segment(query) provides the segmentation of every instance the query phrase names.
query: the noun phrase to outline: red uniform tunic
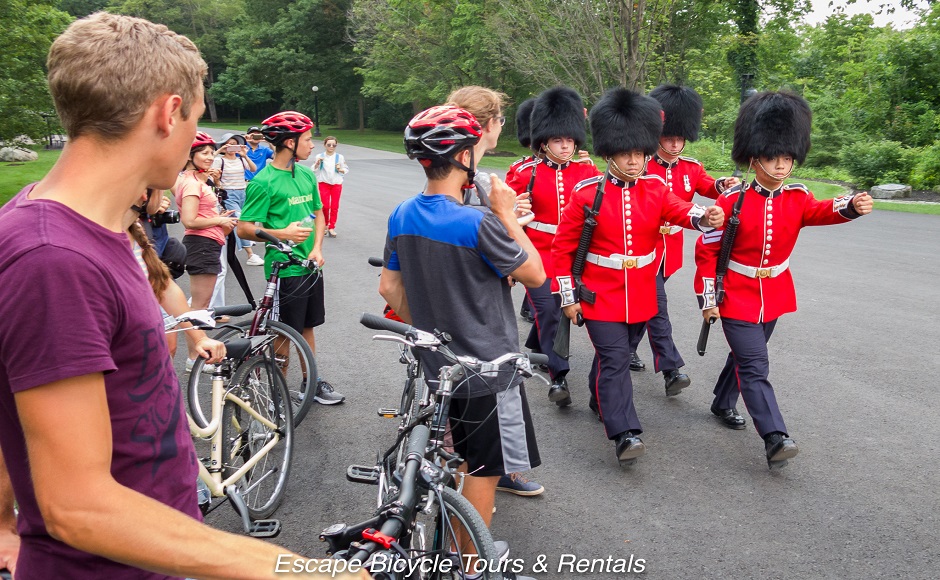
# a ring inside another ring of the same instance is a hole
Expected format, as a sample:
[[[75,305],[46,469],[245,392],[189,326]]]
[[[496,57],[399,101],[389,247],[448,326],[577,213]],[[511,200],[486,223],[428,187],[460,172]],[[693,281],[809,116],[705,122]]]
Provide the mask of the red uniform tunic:
[[[797,309],[795,290],[788,262],[802,227],[843,223],[859,217],[852,204],[853,194],[829,200],[816,200],[811,192],[802,184],[792,184],[773,191],[764,188],[755,182],[747,187],[740,215],[740,222],[731,252],[731,264],[724,280],[725,296],[720,308],[720,316],[752,323],[768,322]],[[714,306],[714,281],[723,228],[700,237],[696,244],[695,258],[697,267],[695,289],[703,308]],[[732,216],[732,208],[740,193],[740,186],[731,189],[717,200],[717,204],[725,211],[726,221]],[[734,263],[754,271],[751,276],[733,270]]]
[[[590,160],[579,161],[573,160],[560,164],[546,158],[540,158],[521,165],[511,178],[507,174],[507,184],[518,194],[525,192],[534,169],[536,177],[531,196],[532,210],[535,215],[534,220],[526,226],[525,231],[540,255],[548,278],[554,277],[552,262],[552,243],[564,209],[570,203],[572,190],[581,181],[601,174]]]
[[[507,172],[504,181],[509,184],[521,166],[530,162],[534,159],[532,155],[523,157],[516,161],[512,163]]]
[[[654,253],[661,223],[665,220],[690,229],[698,229],[698,222],[706,209],[668,194],[665,183],[659,176],[643,175],[636,181],[627,183],[612,176],[605,182],[605,191],[589,251],[599,256],[609,257],[615,254],[639,260]],[[581,301],[583,318],[600,321],[635,323],[647,321],[657,313],[655,260],[645,266],[616,270],[589,262],[585,264],[582,283],[597,294],[595,305]],[[556,278],[569,276],[584,223],[584,206],[592,207],[600,176],[579,183],[573,192],[572,201],[565,210],[555,238],[552,252]]]
[[[684,201],[691,202],[695,193],[710,199],[717,199],[724,189],[721,185],[723,180],[716,180],[709,176],[700,162],[690,157],[680,157],[671,163],[655,156],[647,163],[647,174],[657,175],[665,180],[668,190]],[[683,266],[683,235],[680,228],[668,222],[661,224],[661,239],[657,244],[656,270],[662,265],[665,277],[670,277]]]

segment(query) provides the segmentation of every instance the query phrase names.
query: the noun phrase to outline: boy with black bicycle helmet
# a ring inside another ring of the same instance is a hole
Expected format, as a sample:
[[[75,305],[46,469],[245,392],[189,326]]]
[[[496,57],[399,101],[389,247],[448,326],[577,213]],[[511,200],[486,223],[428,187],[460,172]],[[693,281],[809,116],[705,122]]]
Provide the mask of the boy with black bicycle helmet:
[[[325,231],[325,222],[315,176],[311,169],[296,162],[308,159],[313,150],[311,130],[315,124],[306,116],[295,111],[284,111],[265,119],[260,131],[275,150],[274,158],[249,181],[237,233],[243,239],[263,241],[255,235],[257,221],[269,235],[294,243],[293,254],[296,258],[314,260],[323,267],[322,242]],[[321,270],[315,273],[298,265],[290,265],[279,273],[278,293],[275,305],[278,319],[302,334],[315,355],[314,328],[325,322],[324,284]],[[330,384],[316,377],[307,378],[317,380],[316,402],[329,405],[342,403],[346,398],[334,390]],[[265,276],[270,277],[273,261],[286,261],[287,257],[269,245],[265,255]],[[315,215],[314,228],[302,227],[299,223],[310,215]]]
[[[495,175],[491,175],[490,207],[463,205],[463,190],[473,186],[475,163],[473,149],[482,135],[482,128],[472,113],[454,106],[437,106],[421,112],[409,122],[404,138],[406,154],[423,166],[428,182],[426,191],[399,204],[390,217],[379,292],[403,320],[423,330],[445,329],[454,332],[450,348],[457,354],[489,360],[520,349],[510,289],[504,277],[510,276],[529,287],[543,285],[546,276],[539,255],[523,232],[513,210],[517,195]],[[466,462],[459,470],[471,474],[464,479],[463,493],[489,526],[498,482],[502,474],[527,471],[541,463],[521,378],[510,381],[502,369],[493,377],[471,377],[455,389],[449,412],[455,449]],[[439,369],[447,363],[437,353],[420,353],[426,369]],[[516,578],[512,573],[504,573],[504,578]]]

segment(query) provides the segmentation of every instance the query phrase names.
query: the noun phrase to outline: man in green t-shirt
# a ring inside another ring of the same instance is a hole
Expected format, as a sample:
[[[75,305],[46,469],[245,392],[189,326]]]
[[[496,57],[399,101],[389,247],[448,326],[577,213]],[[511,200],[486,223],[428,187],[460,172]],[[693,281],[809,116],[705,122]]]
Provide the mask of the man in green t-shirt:
[[[261,131],[265,138],[275,149],[274,157],[248,184],[237,232],[240,238],[261,241],[255,234],[257,221],[264,231],[277,238],[295,243],[292,253],[298,258],[314,260],[323,267],[322,242],[325,231],[325,222],[315,176],[310,169],[295,162],[309,158],[313,150],[312,129],[313,123],[304,115],[290,110],[273,115],[264,121]],[[279,272],[277,303],[278,319],[302,334],[315,355],[314,327],[323,324],[325,317],[323,272],[314,273],[309,269],[292,264]],[[346,398],[334,390],[330,384],[317,377],[316,402],[327,405],[342,403]],[[287,256],[269,245],[265,257],[265,276],[270,276],[273,261],[286,261]],[[305,227],[300,223],[311,215],[315,215],[314,228]]]

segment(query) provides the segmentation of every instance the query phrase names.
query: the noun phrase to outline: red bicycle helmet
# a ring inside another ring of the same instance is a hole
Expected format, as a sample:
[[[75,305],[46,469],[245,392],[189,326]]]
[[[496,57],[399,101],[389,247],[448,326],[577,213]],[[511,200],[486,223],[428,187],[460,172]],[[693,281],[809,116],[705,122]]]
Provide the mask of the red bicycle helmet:
[[[306,116],[300,113],[292,111],[283,111],[269,117],[263,121],[261,131],[266,140],[276,145],[285,139],[293,137],[306,132],[314,127],[314,123]]]
[[[192,149],[200,148],[208,145],[215,146],[215,142],[213,138],[206,133],[201,131],[198,131],[195,136],[194,140],[191,146],[191,150]]]
[[[405,150],[410,159],[449,159],[462,150],[472,147],[478,143],[482,134],[482,127],[474,116],[466,110],[451,105],[444,105],[430,108],[416,115],[409,123],[405,130],[404,137]]]

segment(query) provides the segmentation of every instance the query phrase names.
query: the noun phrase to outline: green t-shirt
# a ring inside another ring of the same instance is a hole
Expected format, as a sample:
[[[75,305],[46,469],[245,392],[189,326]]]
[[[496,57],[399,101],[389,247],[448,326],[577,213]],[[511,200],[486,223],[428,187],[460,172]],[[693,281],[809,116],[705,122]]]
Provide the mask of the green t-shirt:
[[[301,221],[309,215],[322,208],[315,176],[312,169],[295,163],[295,173],[293,177],[290,170],[279,169],[268,163],[248,184],[246,191],[246,198],[238,220],[252,222],[260,222],[264,228],[283,229],[293,223]],[[287,261],[286,255],[268,245],[265,256],[265,278],[270,276],[273,261]],[[315,236],[315,230],[304,242],[293,248],[293,255],[302,260],[307,258],[313,247]],[[280,271],[280,277],[302,276],[310,273],[311,270],[292,265]]]

